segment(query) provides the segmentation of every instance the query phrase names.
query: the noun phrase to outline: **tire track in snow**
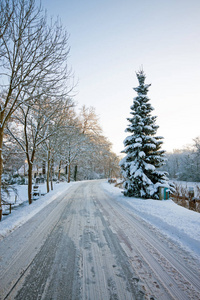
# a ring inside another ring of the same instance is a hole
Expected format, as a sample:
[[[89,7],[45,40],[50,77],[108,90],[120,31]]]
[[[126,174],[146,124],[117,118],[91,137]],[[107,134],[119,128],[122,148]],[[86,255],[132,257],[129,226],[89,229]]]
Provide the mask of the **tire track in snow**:
[[[25,297],[32,300],[37,299],[45,300],[54,299],[79,299],[83,300],[116,299],[124,300],[163,299],[169,300],[174,299],[200,299],[200,293],[198,279],[199,274],[197,269],[199,265],[195,267],[187,258],[183,259],[184,252],[155,230],[121,204],[117,203],[114,198],[102,190],[98,181],[91,181],[72,186],[65,197],[56,200],[14,233],[9,236],[14,238],[13,242],[17,242],[17,237],[23,237],[24,244],[14,245],[9,237],[4,240],[15,249],[7,249],[11,256],[11,262],[2,252],[3,271],[0,276],[4,286],[1,290],[4,298],[16,284],[8,299],[12,299],[13,294],[20,299]]]
[[[134,250],[137,254],[136,256],[143,265],[142,268],[144,268],[144,261],[154,273],[160,283],[171,297],[173,299],[200,299],[200,283],[199,279],[200,273],[198,267],[193,270],[190,264],[190,268],[188,268],[184,261],[177,257],[173,250],[173,247],[166,247],[166,241],[165,243],[157,238],[154,230],[154,235],[148,230],[148,226],[144,227],[145,222],[124,207],[115,201],[113,197],[110,196],[108,192],[103,193],[99,191],[101,195],[101,201],[99,197],[99,205],[101,205],[101,209],[104,210],[110,223],[114,229],[118,234],[119,237],[126,246],[126,252],[132,257],[133,267],[135,260],[133,254]],[[151,293],[157,293],[152,283],[149,287]],[[150,275],[147,279],[147,287],[149,284]],[[145,280],[144,275],[139,275]]]
[[[53,206],[53,211],[52,208],[47,216],[45,213],[45,218],[41,219],[40,215],[43,211],[39,213],[28,221],[25,225],[19,228],[15,231],[7,238],[5,238],[5,244],[1,248],[1,252],[0,256],[5,258],[1,261],[2,269],[0,275],[0,299],[6,299],[21,279],[23,278],[33,262],[36,255],[42,246],[47,237],[52,231],[56,226],[62,214],[64,207],[66,207],[66,204],[64,200],[66,196],[61,195],[54,204],[50,203],[45,209],[48,210],[49,207]],[[19,247],[15,244],[12,247],[16,250],[5,256],[3,255],[8,247],[6,241],[7,239],[12,241],[13,236],[13,243],[17,243],[17,239],[21,237],[24,243]],[[38,223],[38,227],[33,226],[34,230],[31,231],[32,225],[34,222]],[[72,187],[67,193],[73,193],[75,187]],[[24,236],[23,230],[25,226],[26,232]],[[29,233],[29,225],[30,226],[31,236]],[[19,232],[19,235],[16,234]]]

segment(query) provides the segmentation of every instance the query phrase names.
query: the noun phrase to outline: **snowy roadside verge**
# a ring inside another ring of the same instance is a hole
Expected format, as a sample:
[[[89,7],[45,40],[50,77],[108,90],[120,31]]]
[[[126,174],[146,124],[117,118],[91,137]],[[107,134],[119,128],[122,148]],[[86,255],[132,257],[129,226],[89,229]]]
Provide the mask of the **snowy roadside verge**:
[[[117,202],[129,209],[133,213],[139,216],[145,221],[149,223],[176,242],[188,251],[192,252],[196,256],[200,259],[200,213],[195,212],[187,209],[183,207],[179,206],[171,200],[162,200],[164,201],[148,199],[147,200],[130,197],[126,197],[122,194],[122,190],[106,182],[101,185],[106,191],[114,197]]]
[[[71,187],[74,182],[70,183],[62,182],[64,183],[55,184],[54,186],[54,190],[50,192],[44,196],[41,196],[38,200],[34,201],[30,206],[28,203],[28,201],[24,202],[23,207],[19,207],[15,210],[12,210],[12,213],[4,218],[3,219],[0,223],[0,240],[6,236],[11,232],[23,224],[36,214],[46,206],[49,204],[59,196],[64,193]],[[22,190],[20,191],[19,192],[19,197],[23,198],[25,193],[24,192],[28,193],[27,192],[27,186],[22,187],[22,186],[18,188]]]

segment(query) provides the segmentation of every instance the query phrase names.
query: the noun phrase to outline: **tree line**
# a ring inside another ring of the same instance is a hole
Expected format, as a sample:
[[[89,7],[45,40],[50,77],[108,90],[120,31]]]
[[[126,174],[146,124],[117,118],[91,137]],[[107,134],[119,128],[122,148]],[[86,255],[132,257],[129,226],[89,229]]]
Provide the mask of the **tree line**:
[[[103,134],[97,116],[93,107],[88,108],[84,105],[77,113],[72,99],[68,99],[65,106],[60,107],[56,113],[55,105],[51,108],[49,104],[46,112],[45,105],[28,108],[25,105],[25,111],[23,105],[13,116],[6,128],[5,133],[3,152],[4,162],[4,174],[12,175],[17,173],[20,167],[24,165],[25,160],[29,170],[24,170],[24,176],[28,172],[28,177],[30,189],[30,202],[32,201],[31,196],[31,189],[34,173],[45,178],[47,186],[47,193],[52,187],[53,178],[60,181],[62,174],[69,183],[72,180],[84,180],[108,177],[117,176],[119,170],[118,163],[118,158],[111,150],[111,144]],[[51,114],[47,119],[47,112]]]
[[[163,168],[168,172],[170,179],[182,180],[185,181],[200,182],[200,137],[198,137],[193,140],[193,144],[189,145],[186,147],[182,149],[176,149],[171,153],[166,153],[166,164]]]
[[[46,164],[47,190],[49,190],[48,182],[51,175],[53,166],[58,163],[60,171],[63,166],[68,169],[68,182],[71,178],[72,168],[74,166],[74,178],[93,178],[92,172],[107,176],[116,166],[117,157],[111,151],[111,145],[103,135],[93,108],[82,107],[80,113],[76,113],[72,92],[74,88],[73,74],[68,65],[68,60],[70,48],[68,42],[69,36],[59,20],[48,22],[46,14],[40,6],[36,6],[35,0],[1,0],[0,5],[0,208],[2,196],[2,175],[5,169],[9,169],[8,164],[14,160],[13,166],[19,165],[25,158],[28,165],[28,193],[29,203],[33,202],[31,196],[33,167],[36,161],[40,164]]]

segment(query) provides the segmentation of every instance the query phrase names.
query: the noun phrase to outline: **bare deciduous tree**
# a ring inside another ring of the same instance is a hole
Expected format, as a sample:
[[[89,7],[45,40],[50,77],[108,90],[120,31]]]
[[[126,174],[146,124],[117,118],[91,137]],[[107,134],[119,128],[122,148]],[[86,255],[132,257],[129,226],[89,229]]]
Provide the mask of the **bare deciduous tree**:
[[[61,24],[57,21],[48,25],[46,16],[42,11],[41,7],[36,7],[34,0],[2,0],[0,6],[0,44],[1,48],[0,53],[0,143],[0,188],[1,186],[1,177],[3,169],[2,152],[4,130],[12,115],[23,103],[34,102],[37,95],[37,99],[44,94],[49,97],[58,96],[64,93],[69,94],[69,80],[71,72],[67,69],[67,60],[69,52],[68,39],[68,34],[64,30]],[[65,84],[65,92],[62,91]],[[1,204],[1,196],[0,198],[0,206]]]
[[[14,134],[13,130],[6,127],[10,134],[22,149],[25,153],[28,165],[28,194],[29,204],[33,203],[31,195],[32,191],[32,170],[36,152],[39,146],[59,131],[59,127],[62,123],[63,113],[62,115],[63,106],[68,107],[72,105],[72,101],[68,98],[65,102],[63,101],[52,101],[45,97],[41,97],[32,105],[27,105],[25,104],[20,106],[20,114],[15,115],[15,119],[17,124],[19,124],[22,130],[21,133]]]
[[[65,118],[63,118],[63,123],[59,130],[57,135],[55,136],[51,142],[52,149],[51,150],[52,156],[54,153],[54,159],[57,160],[58,164],[59,164],[59,168],[64,167],[68,169],[68,182],[70,182],[71,169],[71,165],[74,161],[80,154],[81,153],[85,138],[83,133],[81,131],[79,124],[78,119],[74,111],[74,110],[71,109],[65,113]]]

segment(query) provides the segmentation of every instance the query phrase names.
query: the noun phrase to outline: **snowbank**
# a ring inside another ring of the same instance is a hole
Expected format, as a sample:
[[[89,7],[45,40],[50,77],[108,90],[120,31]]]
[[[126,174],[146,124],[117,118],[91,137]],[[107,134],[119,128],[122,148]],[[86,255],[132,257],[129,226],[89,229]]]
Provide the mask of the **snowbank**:
[[[200,259],[200,213],[195,212],[187,209],[176,204],[171,200],[153,200],[149,199],[147,200],[130,197],[126,197],[122,194],[122,190],[111,185],[107,183],[102,183],[103,188],[108,192],[122,205],[126,207],[131,210],[131,212],[137,215],[152,225],[156,228],[160,230],[169,237],[179,243],[183,247],[197,255]]]
[[[18,193],[17,202],[21,204],[22,205],[18,206],[14,209],[13,209],[11,214],[5,217],[5,216],[2,217],[2,221],[0,223],[0,239],[4,237],[9,233],[26,222],[28,220],[36,214],[47,205],[50,203],[67,190],[74,183],[70,183],[62,182],[64,183],[54,184],[54,190],[44,196],[40,196],[40,198],[32,203],[31,205],[28,204],[27,195],[27,185],[17,187]],[[39,189],[43,194],[46,190],[46,188],[45,184],[43,185],[39,185]],[[15,195],[11,194],[11,199],[7,199],[10,201],[8,202],[14,203],[14,196]]]
[[[196,254],[200,260],[200,213],[189,210],[176,204],[171,200],[164,201],[156,200],[147,200],[125,197],[121,192],[122,190],[106,182],[101,182],[103,189],[114,197],[119,204],[130,210],[132,214],[136,214],[144,220],[149,223],[183,247],[195,254]],[[37,200],[30,205],[28,204],[27,197],[27,186],[19,186],[19,200],[24,203],[15,210],[15,208],[10,215],[2,218],[4,219],[0,223],[0,239],[16,228],[20,226],[41,210],[43,208],[54,200],[58,196],[65,192],[71,185],[77,183],[65,183],[54,184],[54,190]],[[45,187],[40,186],[42,193],[44,188]]]

